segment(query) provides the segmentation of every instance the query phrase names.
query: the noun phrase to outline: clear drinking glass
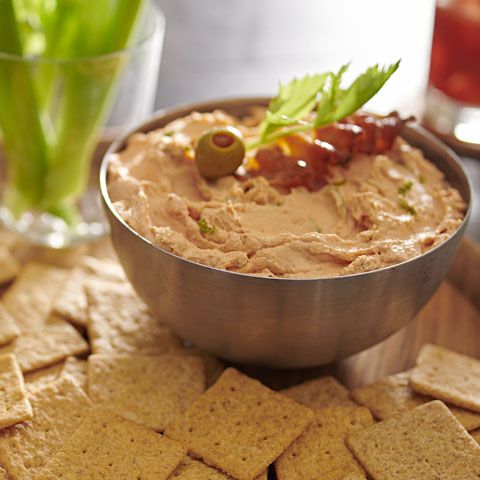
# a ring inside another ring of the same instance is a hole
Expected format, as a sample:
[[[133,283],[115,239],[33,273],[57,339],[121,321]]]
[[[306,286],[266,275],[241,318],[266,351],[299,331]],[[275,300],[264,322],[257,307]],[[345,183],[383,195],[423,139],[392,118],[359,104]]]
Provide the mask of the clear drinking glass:
[[[133,125],[153,111],[165,26],[163,12],[151,5],[141,29],[141,34],[137,42],[127,49],[93,57],[63,60],[21,57],[0,52],[0,74],[3,86],[9,85],[8,91],[0,90],[0,99],[9,105],[11,118],[4,122],[3,143],[3,162],[0,161],[3,177],[0,208],[0,220],[6,228],[16,231],[32,242],[55,248],[61,248],[97,238],[105,234],[108,229],[101,206],[97,186],[97,173],[93,159],[100,156],[105,147],[118,132]],[[33,107],[41,112],[40,121],[45,133],[43,141],[48,147],[40,148],[35,135],[38,125],[28,116]],[[48,84],[48,91],[38,95],[38,89]],[[23,128],[10,121],[14,117]],[[42,165],[49,166],[42,171]]]
[[[441,136],[455,147],[467,152],[480,153],[480,0],[437,0],[426,107],[424,122],[426,126]]]

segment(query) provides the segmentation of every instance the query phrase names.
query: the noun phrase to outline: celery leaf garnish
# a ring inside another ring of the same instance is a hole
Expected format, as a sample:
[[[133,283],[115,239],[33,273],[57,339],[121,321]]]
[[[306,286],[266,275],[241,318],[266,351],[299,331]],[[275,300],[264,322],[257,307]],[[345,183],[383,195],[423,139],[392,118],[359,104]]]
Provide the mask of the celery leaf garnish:
[[[317,103],[317,96],[322,90],[328,78],[328,74],[322,74],[318,75],[307,75],[300,79],[294,79],[286,85],[280,84],[278,96],[271,100],[266,114],[266,118],[261,125],[261,136],[264,137],[279,127],[292,124],[300,120],[310,113]]]
[[[307,75],[302,78],[293,80],[288,84],[280,86],[278,95],[270,102],[266,115],[259,128],[259,139],[247,145],[247,149],[256,148],[270,143],[282,137],[296,133],[310,130],[339,120],[355,112],[375,95],[398,68],[400,61],[386,67],[372,66],[354,80],[349,87],[342,89],[341,84],[344,75],[349,65],[342,66],[337,73],[331,72],[315,75]]]

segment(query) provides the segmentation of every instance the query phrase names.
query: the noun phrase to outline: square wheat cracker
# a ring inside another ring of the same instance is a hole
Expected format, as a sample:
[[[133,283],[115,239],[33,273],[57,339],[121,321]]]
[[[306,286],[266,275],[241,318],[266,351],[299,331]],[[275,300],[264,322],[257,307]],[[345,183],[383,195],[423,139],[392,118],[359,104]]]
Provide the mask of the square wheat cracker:
[[[203,361],[205,369],[205,385],[207,389],[214,384],[218,379],[226,368],[224,364],[221,360],[211,353],[207,352],[195,347],[188,347],[184,349],[183,353],[187,355],[191,355],[200,357]]]
[[[11,251],[15,251],[15,249],[19,242],[20,238],[17,233],[13,232],[12,230],[0,229],[0,244],[7,248]]]
[[[64,362],[60,362],[53,365],[28,373],[24,375],[25,385],[28,392],[30,392],[38,388],[41,388],[54,381],[58,378],[64,366]]]
[[[23,376],[15,357],[13,354],[4,354],[0,356],[0,429],[5,428],[24,421],[30,420],[33,414],[31,405],[27,397],[27,392],[25,388]]]
[[[360,404],[370,409],[375,418],[379,420],[384,420],[428,402],[434,400],[433,398],[414,392],[409,386],[410,371],[406,371],[383,378],[363,387],[358,388],[351,391],[351,396]],[[464,427],[469,431],[480,427],[480,414],[478,413],[447,404],[448,407]]]
[[[61,371],[61,375],[68,375],[75,380],[76,383],[86,392],[88,387],[87,370],[87,360],[81,359],[71,356],[66,358]]]
[[[53,306],[53,312],[80,328],[85,328],[87,324],[87,299],[85,289],[86,284],[91,280],[97,278],[114,282],[125,282],[125,277],[123,271],[117,262],[109,259],[96,259],[92,257],[85,257],[70,273],[64,284],[58,294],[58,297]]]
[[[278,480],[298,480],[318,478],[325,480],[340,480],[350,474],[356,474],[365,479],[366,477],[362,468],[357,462],[345,444],[345,437],[350,432],[370,426],[373,422],[372,416],[368,408],[358,407],[330,407],[315,411],[313,420],[299,437],[283,452],[275,462],[275,469]]]
[[[58,321],[58,322],[45,325],[40,329],[27,333],[25,333],[9,344],[0,348],[0,354],[5,353],[14,353],[17,359],[23,373],[27,373],[39,369],[52,365],[62,360],[71,355],[78,355],[88,352],[89,347],[87,343],[74,327],[67,323]]]
[[[183,459],[186,453],[186,448],[174,441],[141,426],[105,411],[97,410],[91,413],[78,429],[65,443],[60,450],[51,457],[41,472],[36,476],[36,480],[78,480],[91,479],[114,480],[166,480]]]
[[[42,388],[37,389],[30,394],[30,400],[34,415],[32,420],[0,431],[0,463],[10,476],[12,480],[29,480],[35,477],[51,455],[60,448],[65,441],[75,432],[91,409],[91,402],[82,390],[70,379],[66,377],[62,377]]]
[[[93,353],[114,354],[119,353],[154,354],[170,353],[181,349],[181,342],[173,333],[148,311],[147,307],[137,295],[129,284],[115,284],[111,282],[100,283],[96,281],[86,286],[88,302],[88,319],[87,328]]]
[[[168,426],[166,431],[167,435],[185,444],[193,455],[200,458],[206,463],[219,469],[239,480],[252,480],[260,475],[288,446],[296,438],[300,435],[313,416],[313,411],[280,394],[269,389],[259,382],[244,375],[232,368],[228,368],[214,385],[195,401],[182,418]]]
[[[20,329],[12,317],[5,308],[1,302],[0,305],[0,346],[8,343],[18,337],[20,333]]]
[[[85,292],[85,285],[90,276],[79,269],[73,269],[59,292],[56,300],[52,308],[53,312],[74,325],[82,329],[86,328],[87,322],[87,300]]]
[[[13,318],[20,330],[27,333],[34,329],[40,328],[49,321],[50,312],[58,292],[68,273],[67,270],[40,263],[31,262],[23,267],[12,286],[8,289],[3,298],[3,302],[6,309]]]
[[[187,456],[186,455],[182,462],[170,476],[168,480],[236,480],[221,471],[207,465],[200,461]],[[268,480],[268,470],[267,470],[254,480]]]
[[[344,475],[341,470],[337,472],[330,472],[332,476],[338,473],[338,477],[334,476],[335,480],[346,480],[365,480],[366,478],[364,473],[348,473]]]
[[[127,280],[123,269],[119,263],[115,260],[107,257],[101,258],[90,256],[85,256],[80,260],[79,266],[82,270],[91,275],[102,279],[114,282],[124,282]]]
[[[348,446],[373,480],[410,480],[414,479],[431,480],[474,480],[480,477],[480,448],[464,428],[441,401],[436,400],[415,408],[388,420],[380,422],[364,430],[352,433],[347,438]]]
[[[173,421],[179,418],[205,390],[205,377],[203,361],[199,357],[179,355],[108,355],[94,354],[88,358],[88,393],[93,403],[99,407],[154,430],[162,432]]]
[[[349,398],[349,391],[332,376],[326,376],[315,379],[281,390],[280,392],[299,403],[313,409],[317,409],[335,406],[339,406],[354,407],[358,405]]]
[[[410,378],[410,387],[419,393],[433,397],[463,408],[475,411],[480,413],[480,360],[457,353],[442,347],[427,344],[421,350],[417,359],[417,365],[412,371]]]
[[[11,281],[17,276],[21,268],[19,263],[15,256],[9,251],[9,249],[2,245],[0,245],[0,286]]]
[[[205,369],[205,380],[206,388],[210,388],[218,379],[226,368],[223,362],[218,358],[212,354],[208,352],[202,351],[197,352],[199,353],[193,353],[193,355],[198,355],[203,361]]]

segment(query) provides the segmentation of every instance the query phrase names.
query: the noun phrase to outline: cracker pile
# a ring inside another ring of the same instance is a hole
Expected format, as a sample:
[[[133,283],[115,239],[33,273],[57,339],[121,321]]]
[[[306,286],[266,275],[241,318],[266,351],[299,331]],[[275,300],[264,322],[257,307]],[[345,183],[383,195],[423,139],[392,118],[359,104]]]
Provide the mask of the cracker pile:
[[[6,250],[0,252],[0,282],[12,282],[0,302],[0,479],[29,480],[139,479],[144,480],[319,480],[410,480],[417,479],[468,480],[480,477],[480,361],[431,345],[424,346],[414,368],[350,392],[333,377],[323,377],[277,392],[233,368],[226,368],[214,356],[195,348],[189,348],[150,312],[133,290],[116,262],[85,257],[72,271],[37,263],[20,266]]]

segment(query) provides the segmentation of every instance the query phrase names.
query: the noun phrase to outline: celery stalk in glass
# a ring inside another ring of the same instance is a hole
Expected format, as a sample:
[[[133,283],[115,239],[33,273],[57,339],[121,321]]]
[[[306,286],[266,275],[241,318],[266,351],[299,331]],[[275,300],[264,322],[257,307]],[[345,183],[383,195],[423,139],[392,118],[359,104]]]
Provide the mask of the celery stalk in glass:
[[[7,154],[7,166],[9,181],[5,197],[5,202],[14,215],[19,215],[28,209],[36,206],[43,192],[43,181],[46,171],[46,144],[38,111],[38,107],[32,82],[30,69],[24,62],[5,57],[0,59],[0,125],[2,129],[4,147]],[[22,47],[13,7],[10,1],[0,0],[0,51],[17,56],[22,54]]]
[[[18,57],[4,62],[4,68],[0,68],[0,121],[3,125],[9,170],[8,207],[17,216],[31,208],[43,209],[63,218],[69,225],[76,222],[76,201],[86,187],[91,157],[94,151],[99,130],[108,110],[126,55],[115,53],[128,47],[135,25],[149,0],[0,0],[0,50]],[[38,62],[22,61],[21,57],[27,53],[39,56]],[[22,51],[22,40],[28,51]]]
[[[92,57],[94,53],[103,53],[114,52],[126,48],[132,35],[132,29],[146,4],[145,0],[118,0],[115,6],[115,14],[107,16],[108,22],[103,21],[101,25],[97,22],[98,16],[85,15],[79,16],[83,20],[81,35],[89,40],[82,42],[79,38],[73,43],[78,47],[72,51],[75,58],[90,57],[82,62],[69,64],[64,66],[63,90],[55,124],[56,142],[50,154],[44,195],[42,202],[43,207],[57,215],[70,209],[78,196],[84,189],[88,179],[89,165],[95,146],[99,129],[108,110],[118,77],[126,58],[120,55],[114,55],[109,59],[103,58],[98,61]],[[96,11],[106,3],[97,1]]]

